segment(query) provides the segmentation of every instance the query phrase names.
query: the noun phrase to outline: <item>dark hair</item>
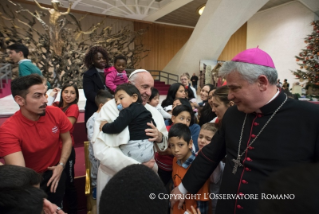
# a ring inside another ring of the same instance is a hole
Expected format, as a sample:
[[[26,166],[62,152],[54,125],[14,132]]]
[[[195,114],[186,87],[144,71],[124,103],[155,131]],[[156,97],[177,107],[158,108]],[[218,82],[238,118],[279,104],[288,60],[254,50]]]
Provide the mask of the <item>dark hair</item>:
[[[157,174],[147,167],[141,164],[134,164],[124,168],[114,175],[106,185],[102,191],[99,206],[99,213],[103,214],[107,213],[118,214],[128,213],[135,214],[161,214],[166,213],[169,208],[169,203],[168,199],[161,199],[158,197],[151,199],[148,197],[151,193],[157,196],[160,194],[166,194],[167,190]]]
[[[188,93],[187,98],[188,96],[188,100],[195,98],[195,96],[192,89],[191,88],[190,82],[188,86],[186,90],[186,88],[184,85],[185,89],[185,92]]]
[[[189,127],[186,125],[181,123],[177,123],[177,124],[172,125],[169,131],[168,135],[168,139],[172,137],[178,137],[179,139],[183,139],[187,144],[188,145],[191,139],[191,133]]]
[[[84,58],[84,63],[87,68],[91,68],[93,65],[92,63],[95,55],[99,52],[102,54],[106,61],[106,64],[108,64],[109,58],[107,52],[103,47],[99,46],[94,46],[89,49],[89,50],[86,54]]]
[[[19,188],[15,188],[11,189],[11,188],[0,189],[0,213],[3,214],[13,214],[17,213],[22,214],[28,214],[32,213],[37,214],[41,214],[43,209],[43,199],[47,197],[46,196],[45,192],[41,189],[32,186],[28,186],[28,187]]]
[[[176,83],[172,84],[169,88],[166,99],[164,100],[163,101],[161,105],[163,106],[161,107],[165,107],[171,105],[172,105],[172,104],[175,99],[176,94],[178,90],[181,87],[179,86],[183,86],[185,88],[183,84],[179,83]]]
[[[179,115],[182,112],[186,111],[190,113],[191,119],[190,125],[194,124],[194,113],[191,107],[187,105],[180,105],[178,106],[177,106],[173,109],[172,114],[172,116],[176,116],[175,117]]]
[[[98,91],[96,96],[95,97],[95,102],[98,107],[99,107],[100,104],[104,104],[106,103],[108,99],[113,99],[113,97],[111,93],[109,91],[101,89],[101,90]]]
[[[184,105],[185,105],[192,109],[192,107],[189,101],[185,98],[175,98],[175,100],[173,102],[176,100],[179,100],[183,106]]]
[[[213,85],[211,84],[206,84],[201,88],[205,88],[203,87],[208,86],[209,88],[209,90],[208,95],[209,93],[209,92],[217,88]],[[204,102],[208,100],[203,100],[203,102]]]
[[[150,102],[155,96],[159,95],[159,91],[155,88],[153,87],[151,90],[151,95],[149,99]]]
[[[172,116],[176,116],[180,114],[181,112],[185,111],[189,112],[192,117],[193,112],[192,109],[192,108],[186,105],[178,105],[180,106],[176,106],[173,110],[172,112]]]
[[[25,98],[28,93],[28,89],[32,86],[35,85],[39,85],[43,84],[43,81],[40,75],[36,74],[26,75],[28,76],[19,77],[15,78],[11,83],[11,89],[12,95],[14,98],[17,94],[18,95],[22,97]]]
[[[114,66],[116,64],[117,60],[124,60],[127,64],[127,58],[125,56],[121,55],[117,55],[116,57],[115,55],[114,62]]]
[[[43,200],[46,196],[43,190],[42,190],[33,186],[40,184],[42,176],[30,168],[20,166],[12,165],[4,165],[0,167],[0,213],[3,214],[23,213],[21,214],[35,213],[40,214],[42,210],[43,206]]]
[[[181,104],[186,106],[190,109],[191,109],[193,108],[192,107],[189,101],[185,98],[176,98],[173,102],[176,100],[178,100],[182,103]],[[196,120],[196,117],[193,111],[194,110],[192,110],[191,117],[191,119],[190,126],[194,124]],[[169,125],[173,124],[172,123],[171,119],[169,122]],[[175,106],[174,110],[176,108]]]
[[[200,116],[198,124],[201,126],[206,123],[209,122],[216,117],[216,115],[212,110],[212,109],[207,100],[205,102],[204,100],[204,105],[200,111],[200,113],[199,111]],[[206,84],[203,86],[209,86],[210,90],[209,89],[208,95],[212,90],[216,89],[214,88],[216,87],[211,84]]]
[[[13,50],[17,53],[21,51],[23,54],[24,58],[28,58],[29,52],[28,48],[25,45],[21,44],[13,44],[9,46],[8,45],[7,49],[12,50]]]
[[[138,97],[138,98],[136,102],[138,103],[142,103],[143,102],[139,91],[133,84],[127,83],[123,83],[125,84],[118,85],[115,91],[115,95],[118,91],[122,90],[126,92],[129,96],[133,96],[135,93]]]
[[[228,97],[229,87],[227,86],[222,86],[218,88],[214,91],[213,96],[214,97],[220,98],[219,99],[220,101],[224,103],[225,107],[226,106],[228,105],[230,101],[229,102]]]
[[[20,166],[12,165],[2,165],[4,166],[0,166],[0,189],[7,188],[18,188],[28,186],[33,186],[39,184],[41,181],[41,175],[29,168]]]
[[[64,102],[62,96],[64,90],[68,87],[73,87],[75,89],[76,95],[76,99],[71,103],[67,105],[68,106],[63,109],[61,109],[65,112],[68,108],[70,106],[73,104],[77,104],[79,100],[79,92],[77,86],[74,84],[67,84],[63,86],[61,90],[60,102],[59,103],[58,107],[61,107],[59,108],[63,107]]]

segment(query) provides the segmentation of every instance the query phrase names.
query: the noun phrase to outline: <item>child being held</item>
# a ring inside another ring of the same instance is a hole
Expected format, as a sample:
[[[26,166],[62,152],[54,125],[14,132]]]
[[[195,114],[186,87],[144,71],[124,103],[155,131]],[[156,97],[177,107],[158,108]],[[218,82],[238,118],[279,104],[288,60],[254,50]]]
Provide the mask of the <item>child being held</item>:
[[[90,143],[89,146],[89,159],[91,163],[91,179],[92,193],[93,199],[96,199],[96,195],[97,175],[99,165],[99,161],[95,158],[93,148],[93,144],[92,140],[94,131],[94,124],[99,112],[104,104],[113,98],[113,96],[108,91],[104,90],[99,90],[95,98],[95,102],[98,107],[98,109],[88,120],[86,124],[87,132],[87,136]]]
[[[171,114],[167,113],[159,103],[159,92],[156,88],[152,88],[151,91],[152,92],[148,102],[150,105],[154,107],[160,112],[164,119],[169,119],[171,118]]]
[[[122,131],[128,126],[130,134],[130,139],[128,143],[120,145],[120,148],[124,154],[142,163],[150,161],[154,156],[153,143],[148,140],[149,137],[146,135],[145,131],[148,127],[147,123],[152,122],[156,126],[151,114],[143,105],[139,90],[135,86],[131,84],[126,83],[118,86],[115,92],[115,101],[120,112],[118,118],[111,123],[105,122],[101,123],[102,131],[108,134],[116,134]]]
[[[128,78],[125,69],[127,64],[127,60],[124,56],[120,55],[114,58],[114,66],[107,68],[104,71],[106,76],[105,83],[106,85],[111,91],[113,94],[115,91],[117,86],[121,84],[126,83],[128,82]]]
[[[169,131],[168,138],[169,144],[174,157],[173,161],[173,165],[172,178],[175,186],[177,186],[181,183],[184,176],[190,167],[191,163],[195,160],[195,154],[192,150],[192,146],[193,142],[191,138],[191,134],[189,129],[187,125],[179,123],[172,125]],[[187,197],[181,209],[178,209],[178,203],[175,203],[172,209],[174,214],[183,214],[187,210],[192,210],[191,207],[192,205],[195,209],[199,208],[201,214],[205,214],[208,212],[209,190],[209,180],[207,180],[200,190],[195,194],[191,197]]]
[[[215,124],[213,123],[206,123],[202,125],[199,135],[198,140],[199,153],[202,149],[202,148],[210,143],[213,137],[217,131],[218,130]],[[222,179],[223,172],[225,165],[225,163],[221,161],[211,175],[209,181],[210,179],[210,193],[214,193],[218,195],[220,187]],[[212,213],[215,213],[217,203],[217,199],[213,198],[212,201]]]

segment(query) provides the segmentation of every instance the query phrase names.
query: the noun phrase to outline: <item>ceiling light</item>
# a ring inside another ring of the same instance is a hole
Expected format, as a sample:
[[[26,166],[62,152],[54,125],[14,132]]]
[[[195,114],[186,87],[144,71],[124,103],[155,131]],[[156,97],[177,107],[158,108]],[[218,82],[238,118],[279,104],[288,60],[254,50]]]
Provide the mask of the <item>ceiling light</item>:
[[[203,15],[202,14],[205,8],[205,5],[204,5],[200,7],[199,6],[198,13],[199,15]]]

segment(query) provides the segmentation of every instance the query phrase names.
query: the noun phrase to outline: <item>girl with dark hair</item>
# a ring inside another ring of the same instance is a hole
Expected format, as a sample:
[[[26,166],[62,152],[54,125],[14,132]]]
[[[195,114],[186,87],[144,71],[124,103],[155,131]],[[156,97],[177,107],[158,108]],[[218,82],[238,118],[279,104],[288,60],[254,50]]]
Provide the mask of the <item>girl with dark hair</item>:
[[[216,117],[216,114],[213,112],[211,107],[208,102],[209,100],[209,95],[215,88],[214,86],[210,84],[206,84],[202,89],[201,92],[201,99],[203,100],[202,104],[202,108],[199,111],[199,120],[198,124],[201,126],[206,123],[211,121],[212,120]]]
[[[168,112],[172,110],[172,106],[173,102],[176,98],[185,98],[186,96],[185,91],[185,87],[180,83],[175,83],[171,85],[168,91],[166,99],[162,101],[162,104],[161,104],[165,111],[166,110]]]
[[[234,105],[234,102],[228,100],[228,94],[229,90],[228,86],[223,86],[216,89],[213,94],[211,100],[212,111],[216,114],[217,118],[213,121],[218,124],[221,125],[221,121],[223,117],[223,116],[229,107]]]
[[[77,86],[71,84],[67,84],[62,87],[61,91],[60,102],[53,103],[53,105],[61,109],[65,114],[68,118],[72,125],[72,129],[69,131],[72,139],[72,148],[71,153],[64,169],[67,176],[66,182],[66,186],[65,195],[69,205],[69,209],[68,213],[77,213],[77,196],[76,189],[74,183],[74,168],[76,156],[74,148],[74,139],[73,135],[74,127],[79,115],[79,109],[77,104],[79,99],[79,92]]]
[[[148,127],[147,123],[151,122],[156,126],[151,113],[146,109],[142,103],[143,102],[139,91],[135,86],[131,84],[125,83],[117,87],[115,93],[115,101],[117,105],[120,112],[118,117],[112,123],[108,123],[105,121],[101,122],[100,128],[104,133],[111,134],[117,134],[121,132],[128,126],[130,134],[130,138],[129,142],[107,142],[113,146],[119,146],[123,153],[139,162],[144,163],[149,161],[154,158],[153,142],[148,141],[149,137],[146,135],[145,131]]]
[[[83,88],[86,99],[85,114],[85,124],[87,121],[98,108],[95,103],[95,97],[99,90],[103,89],[107,90],[105,83],[105,77],[104,70],[108,65],[109,60],[108,55],[106,51],[103,47],[98,46],[91,47],[85,56],[84,63],[88,70],[84,73],[83,78]]]

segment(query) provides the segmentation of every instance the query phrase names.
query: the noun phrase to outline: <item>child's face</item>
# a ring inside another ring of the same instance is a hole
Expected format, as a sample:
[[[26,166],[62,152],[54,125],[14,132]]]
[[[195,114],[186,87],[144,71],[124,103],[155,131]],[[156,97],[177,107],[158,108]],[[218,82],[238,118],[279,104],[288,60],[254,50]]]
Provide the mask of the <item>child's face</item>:
[[[190,125],[191,120],[191,116],[189,112],[185,111],[182,112],[176,116],[172,115],[171,121],[172,119],[173,124],[180,123],[184,124],[188,126]]]
[[[201,129],[199,134],[198,141],[198,146],[200,151],[202,148],[210,143],[212,138],[213,138],[214,134],[213,132],[209,130]]]
[[[153,98],[149,103],[151,106],[156,107],[159,103],[159,95],[157,95],[154,97]]]
[[[124,109],[128,107],[134,102],[136,102],[138,98],[136,94],[133,94],[133,96],[128,95],[124,90],[119,90],[115,95],[115,101],[117,105],[121,104],[123,108]]]
[[[192,144],[193,143],[191,139],[189,143],[189,144],[182,138],[176,137],[172,137],[170,138],[169,139],[169,144],[173,154],[177,159],[183,161],[181,162],[185,162],[188,159],[191,154]]]
[[[114,66],[116,70],[120,73],[121,73],[125,70],[126,66],[126,64],[127,64],[125,60],[121,59],[118,59],[115,64]]]
[[[185,98],[186,97],[185,90],[184,86],[180,86],[178,90],[175,95],[175,98]]]
[[[179,101],[181,100],[175,100],[172,105],[172,109],[174,109],[176,106],[181,105],[183,104]]]

